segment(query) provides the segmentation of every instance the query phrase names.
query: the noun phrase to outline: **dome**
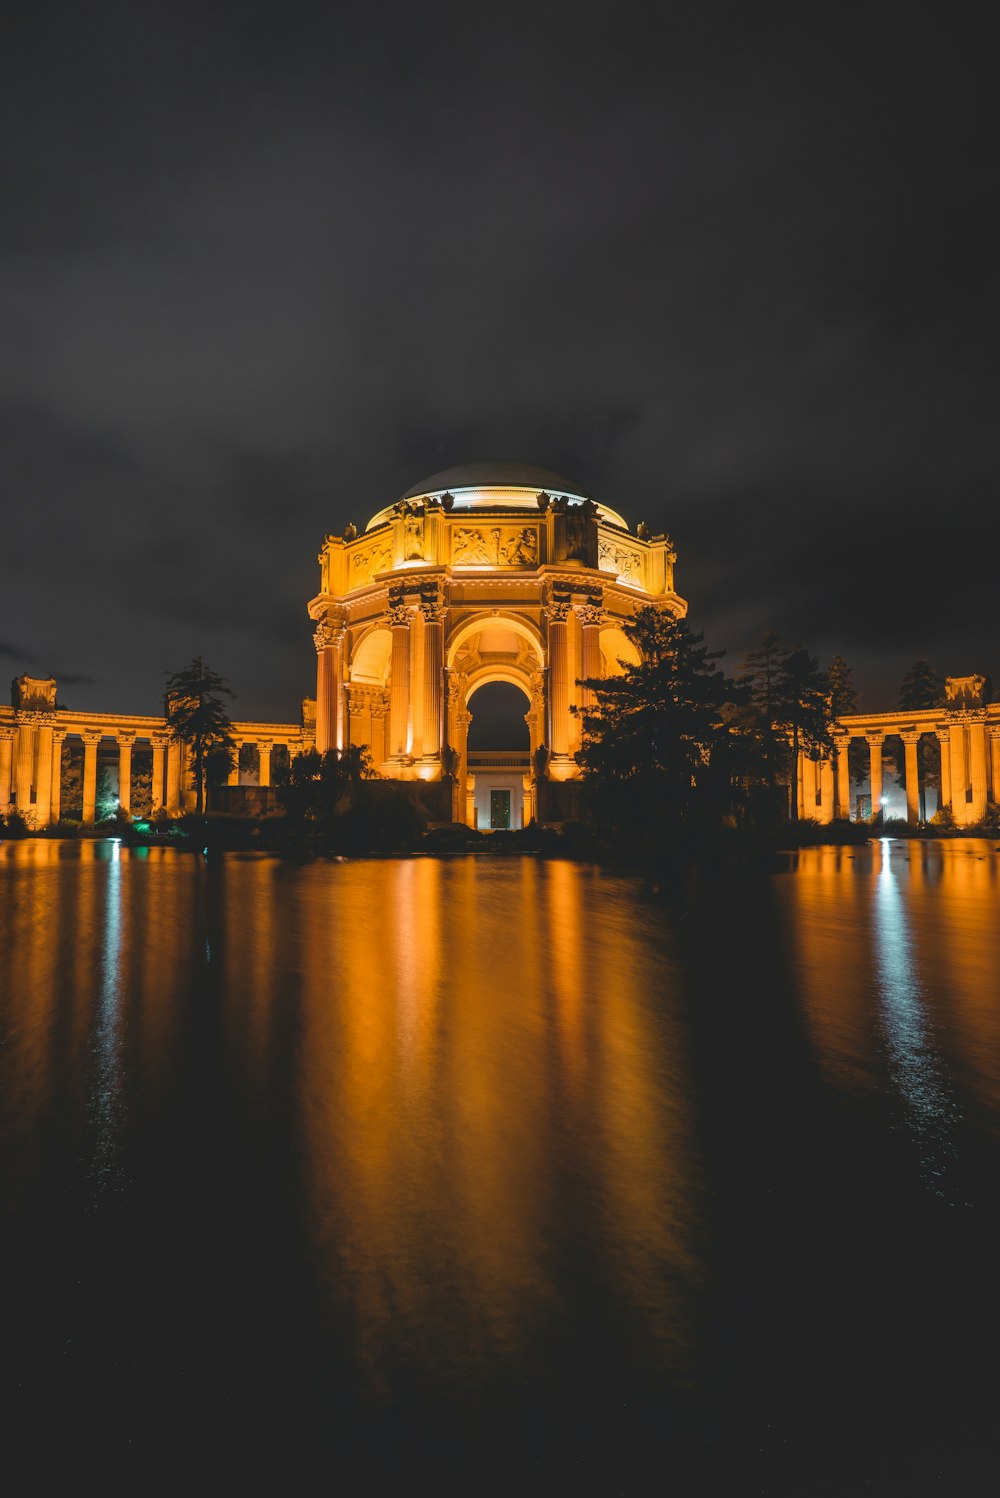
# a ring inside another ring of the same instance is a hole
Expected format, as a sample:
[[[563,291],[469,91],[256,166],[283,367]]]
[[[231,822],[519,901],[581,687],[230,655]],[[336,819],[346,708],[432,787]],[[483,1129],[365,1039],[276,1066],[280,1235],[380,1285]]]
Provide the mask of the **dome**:
[[[537,509],[537,495],[543,491],[554,497],[565,496],[577,501],[593,499],[592,495],[572,480],[548,468],[504,460],[459,465],[437,472],[407,490],[399,502],[441,497],[447,493],[453,497],[455,510],[487,509],[503,511]],[[627,530],[626,523],[619,513],[595,500],[601,518]],[[391,519],[394,506],[388,506],[372,517],[365,528],[369,531]]]
[[[552,494],[564,494],[579,498],[592,498],[585,489],[563,475],[547,468],[502,460],[491,462],[478,462],[452,467],[434,474],[411,488],[401,498],[408,499],[448,492],[458,495],[460,490],[529,489],[535,494],[542,491]]]

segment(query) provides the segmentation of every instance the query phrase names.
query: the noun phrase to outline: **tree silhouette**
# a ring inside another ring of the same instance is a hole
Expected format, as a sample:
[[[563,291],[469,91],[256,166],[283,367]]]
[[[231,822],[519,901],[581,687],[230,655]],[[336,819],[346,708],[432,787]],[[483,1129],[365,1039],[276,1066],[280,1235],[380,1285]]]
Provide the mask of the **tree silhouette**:
[[[593,705],[583,710],[583,743],[578,756],[603,826],[629,839],[635,850],[663,851],[672,834],[696,817],[703,823],[720,811],[737,761],[732,749],[739,734],[730,711],[739,689],[714,664],[723,652],[708,650],[683,620],[650,606],[640,609],[623,628],[641,656],[639,665],[625,664],[622,675],[584,681],[593,696]]]
[[[207,756],[211,753],[216,774],[221,767],[220,754],[226,754],[226,774],[237,749],[231,734],[232,723],[225,710],[222,700],[223,696],[234,696],[233,691],[223,679],[204,665],[200,657],[196,657],[188,669],[168,676],[164,700],[165,717],[171,737],[189,747],[194,753],[196,788],[196,811],[200,815],[204,808]]]
[[[830,707],[834,720],[857,711],[858,693],[854,685],[853,670],[843,656],[838,653],[831,660],[827,673],[830,690]],[[850,740],[847,750],[849,780],[863,781],[868,772],[868,759],[867,746],[863,740],[855,737]],[[848,808],[840,807],[841,816],[848,816]],[[835,751],[835,758],[842,752],[838,747]]]
[[[772,785],[783,781],[788,788],[790,818],[798,819],[797,773],[799,749],[815,758],[832,750],[831,685],[827,674],[820,669],[818,660],[802,647],[791,648],[774,630],[767,631],[757,648],[746,657],[740,679],[749,693],[751,716],[759,742],[762,764]],[[840,691],[847,685],[841,672]]]
[[[917,711],[943,706],[944,701],[944,683],[932,665],[924,658],[918,658],[906,672],[901,682],[898,697],[898,705],[902,710]],[[940,787],[941,749],[936,736],[923,734],[917,745],[917,755],[919,782],[919,813],[921,820],[926,820],[926,789]],[[900,786],[905,786],[905,764],[896,775]]]
[[[791,749],[792,791],[790,798],[790,816],[793,821],[798,819],[798,798],[795,787],[799,750],[814,758],[818,758],[832,749],[832,717],[830,705],[830,687],[827,675],[820,668],[818,659],[802,647],[797,647],[786,658],[780,667],[777,686],[779,721],[789,735]]]
[[[904,675],[899,689],[898,704],[900,709],[912,711],[937,707],[944,704],[944,684],[936,671],[926,659],[918,658]]]

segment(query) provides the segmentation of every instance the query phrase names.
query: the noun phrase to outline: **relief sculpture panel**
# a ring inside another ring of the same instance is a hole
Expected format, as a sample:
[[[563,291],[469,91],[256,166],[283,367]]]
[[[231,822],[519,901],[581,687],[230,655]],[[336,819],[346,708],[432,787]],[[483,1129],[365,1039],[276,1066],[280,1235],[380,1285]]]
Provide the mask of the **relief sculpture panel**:
[[[643,587],[642,566],[642,557],[636,552],[603,535],[599,541],[598,565],[601,570],[616,573],[620,581],[628,585],[639,588]]]
[[[353,553],[351,560],[351,570],[350,585],[352,589],[363,585],[380,572],[391,569],[392,563],[392,541],[390,536],[383,536],[373,546],[366,550]]]
[[[452,546],[452,565],[507,567],[535,567],[538,559],[538,531],[532,527],[496,526],[492,527],[458,527],[453,531]]]

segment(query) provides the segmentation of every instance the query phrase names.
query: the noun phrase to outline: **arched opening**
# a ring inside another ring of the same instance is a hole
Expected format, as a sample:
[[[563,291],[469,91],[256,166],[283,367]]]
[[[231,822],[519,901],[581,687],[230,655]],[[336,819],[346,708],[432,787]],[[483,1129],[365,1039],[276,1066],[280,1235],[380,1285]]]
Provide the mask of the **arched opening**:
[[[468,700],[471,721],[468,728],[467,759],[469,773],[474,777],[474,825],[481,830],[501,831],[515,829],[526,825],[524,781],[530,767],[530,741],[525,716],[531,706],[527,691],[510,680],[493,678],[473,688]]]
[[[472,694],[469,704],[472,719],[468,733],[468,746],[470,751],[498,752],[503,751],[529,751],[529,731],[525,718],[530,702],[526,693],[519,687],[503,680],[493,680],[485,683]]]

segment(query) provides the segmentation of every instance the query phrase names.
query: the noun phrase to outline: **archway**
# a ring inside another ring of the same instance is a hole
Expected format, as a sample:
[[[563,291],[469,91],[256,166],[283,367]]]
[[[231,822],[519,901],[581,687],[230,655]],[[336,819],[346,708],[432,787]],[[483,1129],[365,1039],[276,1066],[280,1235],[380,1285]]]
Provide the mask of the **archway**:
[[[469,719],[466,746],[466,760],[470,779],[472,824],[482,830],[500,831],[520,828],[531,820],[530,791],[526,785],[530,771],[530,735],[526,717],[531,705],[527,685],[511,674],[487,672],[471,686],[467,702]]]

